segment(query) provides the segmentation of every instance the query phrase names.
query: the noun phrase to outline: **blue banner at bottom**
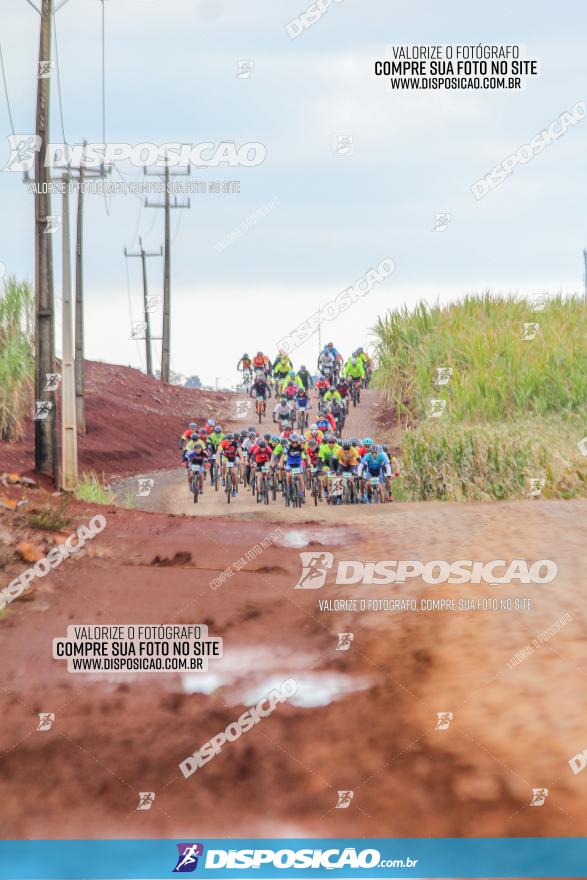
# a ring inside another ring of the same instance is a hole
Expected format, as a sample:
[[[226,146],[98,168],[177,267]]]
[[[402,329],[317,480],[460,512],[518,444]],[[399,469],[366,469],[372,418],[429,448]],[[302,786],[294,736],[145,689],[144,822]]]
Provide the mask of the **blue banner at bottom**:
[[[587,838],[509,838],[441,839],[437,838],[315,839],[188,839],[178,840],[100,840],[0,841],[0,880],[150,880],[186,874],[209,878],[319,878],[414,878],[528,878],[585,877],[587,866]]]

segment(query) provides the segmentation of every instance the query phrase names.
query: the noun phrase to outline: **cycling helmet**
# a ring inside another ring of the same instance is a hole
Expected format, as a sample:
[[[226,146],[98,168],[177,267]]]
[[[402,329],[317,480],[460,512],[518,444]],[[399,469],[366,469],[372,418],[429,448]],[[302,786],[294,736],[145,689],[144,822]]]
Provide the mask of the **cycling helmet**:
[[[318,445],[317,440],[312,438],[308,442],[308,448],[312,450],[318,449]]]
[[[332,342],[328,342],[326,347],[329,348],[329,349],[334,347],[334,344]]]
[[[214,418],[210,418],[207,420],[207,424],[212,427],[215,425],[215,420]]]
[[[230,432],[226,434],[225,439],[231,441],[235,439],[234,436],[235,435],[231,432]]]
[[[351,449],[352,443],[351,445],[351,441],[347,440],[342,441],[342,446],[343,450],[347,451]]]
[[[282,431],[279,436],[278,439],[278,441],[282,442],[283,441],[286,439],[287,439],[288,434],[284,431]]]
[[[189,427],[192,431],[197,429],[197,425],[195,422],[191,422],[189,426]]]
[[[303,365],[299,367],[299,372],[304,372],[306,371],[306,367],[307,366]]]
[[[268,442],[271,438],[271,434],[268,432],[263,435],[263,439]]]
[[[271,435],[270,442],[276,444],[279,442],[279,437],[276,435]]]
[[[362,346],[357,349],[357,354],[359,354],[363,353],[363,348]]]
[[[204,427],[203,427],[199,429],[199,436],[203,437],[207,437],[208,435],[208,433]]]
[[[267,448],[267,444],[264,439],[260,440],[258,445],[260,449],[265,449]]]
[[[385,444],[384,444],[379,447],[381,451],[387,454],[389,453],[389,449],[387,445]]]
[[[253,425],[249,425],[247,429],[250,432],[255,432],[256,430],[255,426]]]
[[[374,447],[373,445],[372,451],[376,454],[380,454],[384,452],[383,447],[379,445],[375,445]]]
[[[356,438],[352,438],[347,442],[349,442],[351,446],[358,446],[360,441]]]
[[[220,425],[216,425],[213,432],[219,434],[222,433],[222,429]]]
[[[263,353],[260,351],[258,351],[256,357],[263,357]]]
[[[294,370],[290,370],[289,372],[289,376],[293,378],[295,378],[295,372]]]
[[[326,438],[326,440],[328,444],[332,444],[337,442],[336,437],[332,434],[328,434]]]
[[[363,446],[367,447],[371,447],[375,444],[374,443],[373,439],[369,437],[365,437],[362,442]]]
[[[290,435],[290,439],[294,442],[296,442],[300,440],[301,439],[299,435],[295,432]]]
[[[251,431],[247,432],[247,434],[250,439],[255,439],[256,437],[257,436],[255,431]]]
[[[246,353],[244,354],[243,355],[243,359],[249,359],[249,355]]]
[[[287,398],[286,396],[282,394],[280,397],[280,402],[287,402]]]

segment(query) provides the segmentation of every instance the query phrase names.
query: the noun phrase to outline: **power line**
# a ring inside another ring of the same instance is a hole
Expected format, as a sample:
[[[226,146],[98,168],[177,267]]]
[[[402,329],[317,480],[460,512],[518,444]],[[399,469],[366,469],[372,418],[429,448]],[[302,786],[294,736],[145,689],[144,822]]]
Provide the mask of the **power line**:
[[[57,75],[57,83],[61,125],[63,140],[64,144],[68,144],[65,134],[64,125],[64,119],[62,98],[59,56],[57,33],[56,16],[54,11],[53,18],[53,24],[55,47],[55,51]]]
[[[1,42],[0,44],[0,60],[2,71],[3,80],[7,106],[13,136],[15,136],[15,131],[9,97],[7,82],[5,71],[2,48]]]

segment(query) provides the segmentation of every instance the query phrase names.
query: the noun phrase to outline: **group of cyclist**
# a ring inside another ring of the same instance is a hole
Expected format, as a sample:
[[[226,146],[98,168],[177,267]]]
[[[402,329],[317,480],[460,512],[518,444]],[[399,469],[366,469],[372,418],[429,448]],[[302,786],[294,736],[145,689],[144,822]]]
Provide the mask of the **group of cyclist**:
[[[351,400],[354,406],[360,402],[361,387],[367,388],[370,381],[373,365],[370,357],[361,346],[345,361],[331,342],[325,345],[317,360],[317,370],[315,378],[304,364],[296,371],[290,357],[281,349],[273,362],[259,350],[254,358],[245,353],[238,362],[237,369],[243,373],[243,385],[256,401],[256,410],[260,423],[266,411],[266,402],[274,393],[278,401],[273,413],[273,421],[297,423],[300,430],[308,426],[309,390],[316,387],[319,398],[319,413],[332,413],[331,428],[341,431]]]
[[[239,363],[239,368],[256,370],[251,390],[265,401],[267,392],[271,393],[268,376],[277,377],[276,386],[281,393],[273,412],[273,422],[279,426],[274,432],[261,433],[253,426],[239,432],[226,432],[211,418],[200,428],[193,421],[179,439],[179,447],[188,473],[188,483],[196,502],[207,478],[216,490],[223,486],[228,502],[237,495],[240,485],[251,490],[259,502],[267,503],[281,492],[287,505],[301,506],[309,494],[316,504],[323,500],[331,504],[393,501],[392,479],[400,475],[398,462],[385,445],[377,445],[371,437],[342,439],[342,431],[355,384],[367,382],[373,367],[367,355],[359,348],[345,363],[330,343],[321,353],[319,360],[319,378],[314,380],[304,365],[296,372],[284,351],[273,364],[260,352],[248,367],[246,354]],[[313,387],[317,391],[318,411],[316,419],[308,425],[309,393]],[[257,368],[263,377],[256,376]]]

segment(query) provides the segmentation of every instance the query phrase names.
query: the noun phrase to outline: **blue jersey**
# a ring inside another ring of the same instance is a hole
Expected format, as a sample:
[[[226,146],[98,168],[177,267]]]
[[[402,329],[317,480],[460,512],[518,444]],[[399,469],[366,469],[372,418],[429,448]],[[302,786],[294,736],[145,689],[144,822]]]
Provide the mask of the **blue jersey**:
[[[376,455],[369,453],[364,456],[361,463],[366,467],[372,476],[379,476],[384,468],[389,464],[389,458],[385,453],[381,452]]]

